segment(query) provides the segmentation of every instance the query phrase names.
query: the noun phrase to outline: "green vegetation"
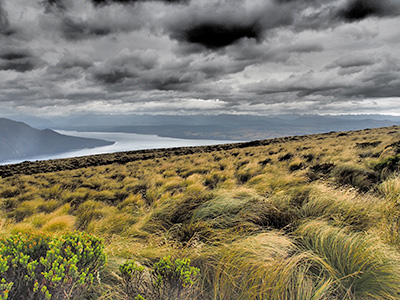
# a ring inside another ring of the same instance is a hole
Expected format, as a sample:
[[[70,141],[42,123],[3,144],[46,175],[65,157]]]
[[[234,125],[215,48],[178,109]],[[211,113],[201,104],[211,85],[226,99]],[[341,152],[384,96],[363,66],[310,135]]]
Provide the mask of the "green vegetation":
[[[188,299],[215,300],[219,299],[338,300],[400,299],[400,186],[399,163],[400,127],[391,127],[352,132],[286,138],[233,145],[148,151],[36,163],[7,166],[0,181],[0,299],[21,299],[21,291],[29,291],[31,299],[71,299]]]
[[[2,278],[2,299],[69,299],[76,298],[88,291],[93,284],[94,279],[104,267],[106,260],[101,240],[81,233],[67,233],[61,237],[55,238],[41,234],[23,234],[13,235],[0,241],[1,274]]]
[[[128,261],[118,267],[122,276],[124,291],[128,298],[154,300],[171,299],[185,299],[189,297],[197,297],[199,293],[194,284],[198,277],[200,269],[190,266],[190,259],[180,259],[172,260],[170,256],[165,256],[159,260],[147,274],[144,267],[138,265],[133,261]]]

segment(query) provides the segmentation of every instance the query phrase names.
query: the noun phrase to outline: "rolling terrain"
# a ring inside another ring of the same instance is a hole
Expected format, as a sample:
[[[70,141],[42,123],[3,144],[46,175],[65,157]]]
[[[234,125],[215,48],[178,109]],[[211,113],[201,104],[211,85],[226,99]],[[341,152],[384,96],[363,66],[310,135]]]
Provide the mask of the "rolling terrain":
[[[57,237],[67,232],[80,231],[103,239],[108,264],[93,282],[94,288],[89,288],[73,299],[300,299],[352,300],[400,299],[400,126],[291,137],[215,146],[150,150],[0,166],[1,237],[5,238],[20,234],[32,233]],[[169,293],[160,293],[150,279],[155,274],[151,266],[169,256],[173,259],[190,259],[190,264],[199,270],[196,280],[174,281],[168,287]],[[139,273],[145,276],[126,276],[127,272]]]
[[[103,141],[104,140],[81,138],[68,136],[60,134],[49,129],[37,130],[22,122],[18,122],[3,118],[0,118],[0,162],[1,162],[13,159],[22,159],[25,157],[29,157],[66,152],[73,150],[85,148],[91,148],[113,144],[113,142]]]

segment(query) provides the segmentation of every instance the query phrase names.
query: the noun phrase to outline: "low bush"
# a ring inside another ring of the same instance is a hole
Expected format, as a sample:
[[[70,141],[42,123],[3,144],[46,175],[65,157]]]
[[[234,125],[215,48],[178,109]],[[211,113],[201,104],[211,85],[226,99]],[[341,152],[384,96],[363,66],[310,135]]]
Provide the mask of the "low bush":
[[[106,262],[106,257],[103,251],[103,241],[94,237],[80,233],[69,233],[59,238],[52,238],[46,234],[23,234],[13,235],[0,241],[0,271],[2,279],[0,286],[0,299],[29,299],[36,300],[71,299],[84,293],[91,287],[94,279],[104,267]]]
[[[126,295],[129,299],[149,300],[186,299],[190,296],[196,294],[196,288],[195,283],[199,276],[200,269],[190,266],[190,259],[178,259],[174,260],[169,256],[165,256],[153,265],[152,269],[147,271],[144,267],[139,265],[135,262],[130,260],[119,266],[123,281],[123,288]]]

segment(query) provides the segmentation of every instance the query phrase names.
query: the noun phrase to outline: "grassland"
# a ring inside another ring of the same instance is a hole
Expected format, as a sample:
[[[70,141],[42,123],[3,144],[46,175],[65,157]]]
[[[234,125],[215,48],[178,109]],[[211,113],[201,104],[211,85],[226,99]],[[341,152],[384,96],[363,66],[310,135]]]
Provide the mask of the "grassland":
[[[69,231],[81,231],[103,238],[109,262],[93,290],[85,294],[85,299],[136,299],[125,291],[118,266],[131,258],[147,268],[168,254],[175,258],[190,258],[192,265],[200,269],[200,279],[196,282],[195,291],[180,299],[350,299],[400,299],[400,126],[359,131],[303,136],[220,146],[185,148],[123,153],[0,167],[0,194],[0,234],[4,237],[21,232],[49,233],[57,236]]]

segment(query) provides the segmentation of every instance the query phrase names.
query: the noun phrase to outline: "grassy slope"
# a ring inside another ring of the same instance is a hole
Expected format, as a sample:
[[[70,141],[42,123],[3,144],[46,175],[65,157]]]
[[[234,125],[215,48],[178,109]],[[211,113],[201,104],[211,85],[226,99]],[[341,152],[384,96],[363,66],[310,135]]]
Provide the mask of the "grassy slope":
[[[202,274],[201,290],[203,299],[400,299],[400,284],[400,219],[400,179],[398,175],[400,146],[400,126],[352,132],[323,134],[228,146],[188,148],[150,152],[117,154],[120,159],[113,160],[107,155],[79,159],[91,163],[85,168],[75,160],[62,160],[30,165],[26,175],[20,175],[24,170],[21,165],[8,168],[3,175],[15,175],[0,179],[1,235],[27,231],[43,231],[58,234],[64,231],[82,230],[104,238],[110,262],[101,285],[90,297],[106,299],[126,299],[120,289],[116,266],[127,259],[134,258],[146,266],[168,253],[176,257],[190,257],[194,265],[200,267]],[[57,172],[39,173],[40,171],[62,170]]]

